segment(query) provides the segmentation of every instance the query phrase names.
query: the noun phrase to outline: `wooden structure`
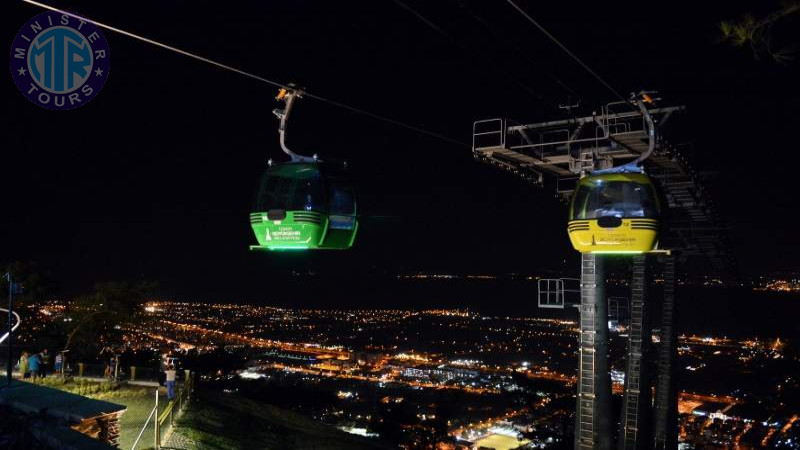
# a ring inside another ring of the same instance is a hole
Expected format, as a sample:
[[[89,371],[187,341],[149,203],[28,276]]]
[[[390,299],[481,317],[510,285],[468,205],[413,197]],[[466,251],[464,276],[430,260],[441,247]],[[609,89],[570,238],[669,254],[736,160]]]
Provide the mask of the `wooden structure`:
[[[120,433],[119,419],[126,410],[125,406],[101,400],[97,400],[44,386],[12,379],[11,384],[0,389],[0,403],[21,413],[35,415],[47,421],[51,426],[47,427],[46,431],[37,433],[42,435],[36,437],[44,442],[76,442],[76,448],[117,448]],[[0,381],[4,386],[6,381]]]

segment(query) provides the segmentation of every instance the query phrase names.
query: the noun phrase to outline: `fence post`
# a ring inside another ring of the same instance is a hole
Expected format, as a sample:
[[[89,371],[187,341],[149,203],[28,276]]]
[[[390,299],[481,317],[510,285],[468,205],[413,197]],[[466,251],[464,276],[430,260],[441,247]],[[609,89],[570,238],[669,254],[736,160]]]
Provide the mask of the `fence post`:
[[[84,363],[78,363],[78,375],[79,377],[83,377],[84,369]]]
[[[155,393],[155,404],[154,425],[155,423],[154,430],[155,431],[154,438],[154,449],[158,450],[160,446],[160,441],[159,418],[158,404],[159,396],[159,391],[157,386]]]
[[[130,381],[134,381],[136,376],[136,367],[134,366],[130,366]]]

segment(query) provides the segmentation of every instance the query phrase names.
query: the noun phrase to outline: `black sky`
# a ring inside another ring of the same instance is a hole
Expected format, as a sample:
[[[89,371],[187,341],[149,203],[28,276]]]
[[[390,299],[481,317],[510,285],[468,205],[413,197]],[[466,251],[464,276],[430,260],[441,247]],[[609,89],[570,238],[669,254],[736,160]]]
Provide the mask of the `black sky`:
[[[171,294],[251,296],[284,278],[287,271],[360,274],[426,271],[449,272],[535,272],[573,268],[576,259],[564,232],[565,207],[554,199],[552,189],[536,190],[507,174],[474,162],[468,149],[306,99],[298,103],[288,137],[298,150],[348,160],[359,176],[365,220],[356,248],[348,252],[293,255],[251,254],[246,247],[253,242],[247,216],[257,179],[270,158],[280,159],[272,87],[107,31],[111,54],[111,75],[99,95],[87,105],[71,111],[46,111],[24,99],[9,76],[5,82],[7,123],[0,180],[3,196],[1,260],[34,260],[51,269],[67,290],[81,289],[96,280],[140,278],[156,280]],[[474,119],[502,116],[530,122],[564,117],[555,106],[578,94],[587,113],[614,97],[505,3],[458,0],[404,2],[441,28],[437,32],[391,0],[358,2],[162,2],[53,1],[54,5],[230,64],[280,82],[295,82],[316,94],[435,131],[467,143]],[[794,134],[798,124],[798,61],[784,66],[717,42],[717,22],[747,13],[762,14],[779,7],[778,2],[720,3],[700,7],[697,2],[593,2],[589,3],[519,1],[521,5],[620,92],[658,88],[666,104],[686,104],[681,139],[691,143],[691,153],[701,170],[716,173],[708,180],[723,218],[728,222],[740,265],[748,273],[799,269],[800,237],[791,218],[796,204],[793,179],[800,159]],[[41,10],[13,1],[5,39],[10,43],[19,26]],[[797,44],[797,36],[780,36]]]

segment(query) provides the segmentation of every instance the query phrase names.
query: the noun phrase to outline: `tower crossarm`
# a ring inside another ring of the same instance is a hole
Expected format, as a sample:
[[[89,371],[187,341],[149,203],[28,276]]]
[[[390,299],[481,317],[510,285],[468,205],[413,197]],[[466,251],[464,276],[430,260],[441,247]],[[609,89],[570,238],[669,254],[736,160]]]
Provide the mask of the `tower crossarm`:
[[[503,169],[532,182],[540,188],[550,181],[556,186],[556,195],[565,200],[571,196],[575,183],[582,174],[631,162],[648,151],[649,143],[648,128],[643,112],[623,102],[606,104],[596,113],[588,116],[525,124],[519,124],[500,118],[476,121],[473,125],[473,155],[477,160]],[[719,217],[702,177],[692,167],[686,156],[664,137],[664,126],[675,113],[685,110],[684,105],[646,109],[655,123],[656,137],[655,151],[644,161],[644,169],[657,185],[663,197],[663,209],[669,211],[665,221],[667,225],[661,236],[661,248],[680,250],[681,259],[696,257],[708,258],[710,266],[720,273],[736,273],[736,263],[731,254],[726,230]]]

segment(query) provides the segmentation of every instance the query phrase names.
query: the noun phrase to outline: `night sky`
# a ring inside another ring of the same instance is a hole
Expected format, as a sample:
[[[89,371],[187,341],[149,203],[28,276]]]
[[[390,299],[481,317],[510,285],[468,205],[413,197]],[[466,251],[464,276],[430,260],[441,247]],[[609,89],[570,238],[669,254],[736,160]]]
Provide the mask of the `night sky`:
[[[247,245],[255,243],[247,218],[257,182],[269,158],[283,159],[278,145],[275,88],[105,30],[111,53],[111,74],[103,90],[88,104],[71,111],[48,111],[27,101],[7,76],[4,88],[6,115],[0,183],[3,194],[0,261],[33,260],[52,271],[67,293],[86,289],[94,280],[153,279],[170,295],[252,298],[282,283],[291,272],[358,275],[428,272],[444,273],[575,272],[577,260],[565,233],[566,207],[554,198],[552,185],[538,190],[508,174],[473,161],[468,144],[473,120],[502,116],[528,122],[565,118],[557,105],[580,97],[583,115],[616,98],[506,3],[456,0],[403,2],[440,28],[436,31],[392,0],[360,2],[292,1],[253,2],[55,1],[51,4],[220,61],[283,83],[293,82],[318,95],[440,133],[465,143],[461,146],[358,115],[312,99],[297,103],[287,139],[296,151],[347,160],[358,177],[363,220],[360,237],[352,251],[291,254],[250,253]],[[685,105],[680,138],[707,179],[731,237],[741,269],[748,274],[800,269],[800,236],[793,220],[796,198],[793,179],[800,162],[797,145],[799,61],[782,65],[718,42],[717,22],[750,13],[760,16],[780,7],[778,2],[722,3],[704,10],[695,2],[595,2],[537,2],[520,0],[520,5],[621,93],[656,88],[666,105]],[[42,10],[13,1],[4,37],[9,44],[20,25]],[[798,38],[784,32],[779,37],[797,44]]]

